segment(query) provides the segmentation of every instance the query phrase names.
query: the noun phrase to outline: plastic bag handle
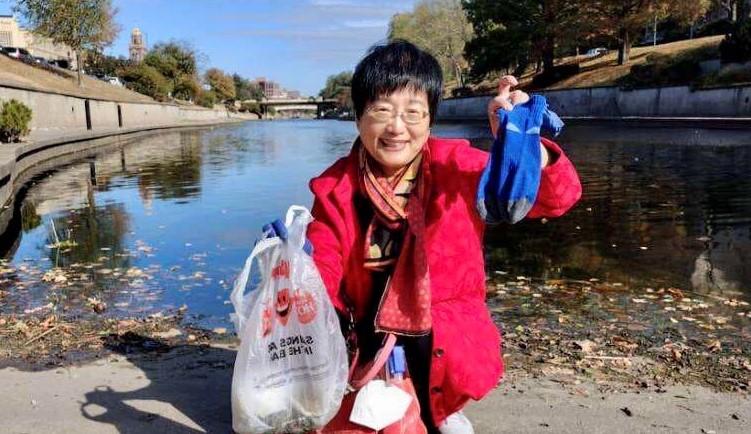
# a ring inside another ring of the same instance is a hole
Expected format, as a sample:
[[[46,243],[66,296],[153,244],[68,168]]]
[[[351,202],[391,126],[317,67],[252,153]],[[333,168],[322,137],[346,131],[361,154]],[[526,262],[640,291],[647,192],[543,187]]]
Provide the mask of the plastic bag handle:
[[[302,206],[297,205],[293,205],[289,207],[286,215],[285,224],[288,233],[287,238],[287,244],[297,249],[303,249],[306,241],[306,230],[308,225],[313,219],[312,215],[308,209]]]
[[[283,243],[281,239],[277,237],[261,239],[254,247],[248,257],[240,274],[234,283],[233,289],[230,298],[235,310],[235,314],[238,320],[239,328],[242,328],[242,323],[246,320],[243,316],[240,309],[243,305],[244,294],[252,267],[253,260],[262,252],[270,248]]]
[[[288,209],[285,220],[285,225],[288,229],[292,224],[292,223],[295,218],[295,213],[298,212],[303,216],[310,218],[312,218],[312,214],[310,212],[306,207],[298,205],[291,205]]]

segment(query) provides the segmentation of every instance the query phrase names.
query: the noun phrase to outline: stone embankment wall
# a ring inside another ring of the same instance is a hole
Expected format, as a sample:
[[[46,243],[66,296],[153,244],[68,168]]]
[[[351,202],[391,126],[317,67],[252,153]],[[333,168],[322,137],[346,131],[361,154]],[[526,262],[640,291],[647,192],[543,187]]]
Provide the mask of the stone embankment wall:
[[[538,92],[547,98],[552,109],[565,118],[591,118],[612,119],[636,117],[647,118],[751,118],[751,86],[743,86],[709,89],[694,90],[687,86],[625,90],[615,87],[601,87],[573,89],[549,90]],[[472,97],[448,99],[442,102],[438,114],[439,120],[485,120],[489,96]]]
[[[80,153],[93,148],[123,141],[127,138],[157,130],[180,127],[195,127],[246,120],[229,114],[225,109],[211,109],[181,106],[170,104],[121,102],[81,98],[75,96],[39,91],[21,87],[0,85],[0,101],[6,101],[12,98],[24,103],[32,109],[31,133],[25,142],[10,144],[0,143],[0,204],[8,204],[24,178],[19,176],[31,167],[61,155]]]
[[[69,134],[93,132],[118,128],[128,129],[198,122],[226,120],[229,116],[227,110],[214,110],[196,107],[179,106],[171,104],[120,102],[82,98],[73,96],[0,85],[0,101],[8,100],[12,98],[21,101],[33,110],[33,116],[31,124],[31,138],[50,137],[56,134]]]

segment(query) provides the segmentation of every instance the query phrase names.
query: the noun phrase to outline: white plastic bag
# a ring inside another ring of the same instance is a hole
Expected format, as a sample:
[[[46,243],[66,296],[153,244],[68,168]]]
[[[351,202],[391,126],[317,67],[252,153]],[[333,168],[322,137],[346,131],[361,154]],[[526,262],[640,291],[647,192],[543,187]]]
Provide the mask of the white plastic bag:
[[[235,284],[231,297],[236,312],[232,317],[241,342],[234,368],[232,387],[232,405],[233,429],[238,433],[295,433],[311,431],[324,426],[338,411],[347,384],[348,364],[345,340],[341,332],[338,319],[318,271],[311,257],[303,251],[307,225],[313,220],[310,213],[305,207],[291,206],[285,220],[289,238],[285,243],[277,237],[264,239],[256,244]],[[244,294],[254,258],[258,261],[261,272],[261,283],[254,291]]]

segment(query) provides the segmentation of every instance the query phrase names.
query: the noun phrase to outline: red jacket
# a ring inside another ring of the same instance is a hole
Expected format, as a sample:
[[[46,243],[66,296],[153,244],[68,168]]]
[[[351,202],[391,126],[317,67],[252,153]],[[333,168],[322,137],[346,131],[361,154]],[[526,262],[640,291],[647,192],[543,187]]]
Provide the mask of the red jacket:
[[[475,208],[476,192],[481,174],[488,161],[489,153],[471,147],[466,140],[431,138],[426,143],[430,150],[431,195],[426,212],[426,250],[430,274],[432,305],[433,358],[431,362],[430,383],[432,416],[437,427],[450,414],[462,408],[469,399],[480,399],[496,386],[503,371],[499,330],[492,321],[485,304],[486,289],[483,250],[484,222]],[[356,151],[338,161],[309,183],[315,198],[312,213],[315,219],[309,226],[307,235],[314,247],[314,259],[334,305],[341,313],[346,311],[342,291],[354,306],[356,318],[362,318],[365,314],[371,291],[370,275],[363,267],[363,231],[360,227],[353,201],[358,189],[358,157]],[[557,217],[567,211],[581,197],[581,186],[574,167],[554,142],[542,138],[544,144],[554,156],[551,164],[544,169],[536,203],[528,217]]]

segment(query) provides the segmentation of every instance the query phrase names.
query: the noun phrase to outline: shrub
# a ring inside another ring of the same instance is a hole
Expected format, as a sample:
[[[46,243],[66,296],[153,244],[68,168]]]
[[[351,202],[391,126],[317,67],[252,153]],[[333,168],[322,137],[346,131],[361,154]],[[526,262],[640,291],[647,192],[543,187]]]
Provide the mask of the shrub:
[[[702,27],[694,36],[697,37],[701,37],[719,35],[726,35],[732,32],[733,26],[733,22],[728,19],[723,19],[713,22]]]
[[[191,76],[182,76],[174,87],[173,96],[178,99],[187,100],[193,100],[200,93],[201,89],[199,84],[195,77]]]
[[[196,97],[196,104],[205,107],[209,108],[213,108],[217,101],[217,95],[212,91],[201,91]]]
[[[120,74],[120,78],[124,81],[127,87],[133,91],[147,95],[159,101],[165,101],[171,90],[170,82],[155,68],[151,66],[143,64],[139,64],[123,69]]]
[[[23,136],[28,134],[30,130],[29,125],[32,118],[32,110],[24,104],[14,99],[3,103],[0,112],[0,140],[4,142],[17,142]]]
[[[240,108],[240,112],[246,112],[260,114],[261,111],[260,106],[257,102],[242,102]]]
[[[467,86],[462,86],[464,87],[458,87],[451,90],[451,96],[454,97],[459,97],[472,96],[473,94],[472,90],[471,88]]]
[[[751,64],[732,64],[724,67],[719,71],[705,78],[702,83],[705,86],[725,86],[744,83],[751,83]]]
[[[701,74],[701,69],[698,62],[688,59],[676,59],[672,61],[660,61],[653,63],[646,63],[632,66],[630,76],[625,77],[621,84],[627,86],[656,86],[687,85],[693,83]]]
[[[701,82],[702,71],[700,64],[703,60],[716,59],[718,50],[712,46],[696,48],[676,55],[670,55],[659,53],[651,53],[646,56],[645,63],[633,65],[630,70],[630,74],[619,79],[616,83],[626,88],[681,85],[689,85]]]
[[[751,60],[751,21],[746,21],[742,23],[737,23],[734,27],[733,32],[725,37],[720,45],[720,56],[723,63],[727,63],[736,62],[741,63]]]

